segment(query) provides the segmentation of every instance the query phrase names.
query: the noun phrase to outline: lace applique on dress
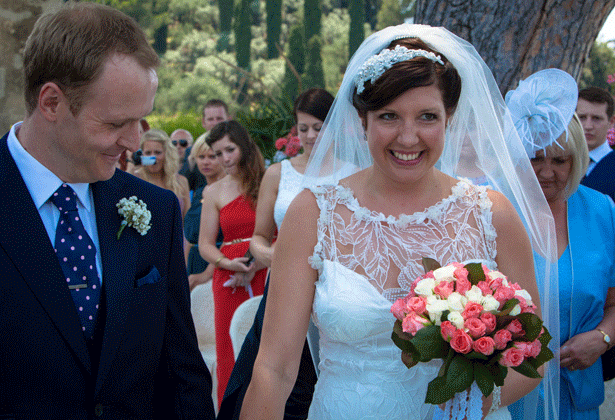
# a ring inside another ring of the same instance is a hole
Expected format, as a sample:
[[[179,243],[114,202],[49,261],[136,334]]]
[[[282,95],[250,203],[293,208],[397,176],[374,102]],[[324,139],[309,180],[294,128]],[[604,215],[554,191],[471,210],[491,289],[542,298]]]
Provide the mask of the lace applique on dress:
[[[320,210],[318,225],[318,241],[310,261],[313,268],[321,270],[324,259],[339,263],[347,268],[365,276],[380,293],[391,302],[407,294],[413,281],[425,272],[421,263],[422,257],[432,258],[444,265],[454,261],[460,262],[477,261],[494,268],[496,232],[492,225],[491,204],[485,186],[476,186],[462,178],[452,189],[451,195],[422,212],[395,217],[372,211],[360,205],[350,189],[343,186],[320,186],[310,188],[316,197]]]

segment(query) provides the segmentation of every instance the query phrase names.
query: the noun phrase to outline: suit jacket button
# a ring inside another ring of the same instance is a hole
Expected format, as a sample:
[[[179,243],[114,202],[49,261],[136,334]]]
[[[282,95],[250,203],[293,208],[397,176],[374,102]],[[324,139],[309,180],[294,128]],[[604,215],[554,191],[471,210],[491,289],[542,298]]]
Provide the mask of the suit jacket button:
[[[102,404],[98,403],[94,408],[94,412],[95,416],[99,417],[102,416],[103,412],[103,408]]]

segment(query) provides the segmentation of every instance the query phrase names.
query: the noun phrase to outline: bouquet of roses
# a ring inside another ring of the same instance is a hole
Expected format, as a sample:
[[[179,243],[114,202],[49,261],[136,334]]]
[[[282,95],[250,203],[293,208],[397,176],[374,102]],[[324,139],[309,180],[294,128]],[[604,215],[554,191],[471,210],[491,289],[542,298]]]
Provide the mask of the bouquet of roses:
[[[490,396],[495,385],[502,386],[509,367],[526,376],[533,378],[540,378],[537,368],[552,358],[554,354],[546,347],[551,338],[542,321],[534,312],[535,307],[528,292],[515,283],[509,282],[503,274],[478,263],[463,264],[455,263],[442,267],[434,260],[422,258],[427,273],[414,281],[410,294],[392,304],[391,311],[397,319],[391,338],[402,351],[402,359],[408,368],[440,357],[444,362],[437,377],[429,383],[425,403],[441,404],[453,398],[455,394],[466,390],[475,382],[484,396]]]
[[[297,130],[296,126],[293,126],[290,132],[284,137],[277,139],[275,143],[275,147],[277,151],[273,159],[274,162],[279,162],[282,160],[296,156],[301,150],[301,144],[300,140],[297,135]]]

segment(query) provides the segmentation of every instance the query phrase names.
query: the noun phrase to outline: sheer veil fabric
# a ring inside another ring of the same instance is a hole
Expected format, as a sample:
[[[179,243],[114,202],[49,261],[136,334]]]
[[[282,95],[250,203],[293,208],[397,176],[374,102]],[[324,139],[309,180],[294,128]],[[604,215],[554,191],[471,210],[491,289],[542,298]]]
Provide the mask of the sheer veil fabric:
[[[378,53],[396,39],[418,37],[449,60],[458,71],[462,81],[461,96],[455,112],[448,122],[444,151],[435,167],[454,177],[481,178],[492,188],[504,194],[514,205],[526,228],[537,260],[536,278],[541,296],[542,317],[553,338],[550,345],[556,357],[546,365],[543,385],[544,399],[540,398],[547,419],[557,419],[559,388],[559,322],[558,307],[557,294],[557,251],[553,218],[503,98],[490,70],[472,45],[443,28],[421,25],[404,24],[387,28],[372,35],[363,42],[350,61],[341,85],[310,158],[303,181],[305,187],[326,183],[335,183],[353,173],[373,165],[365,137],[365,132],[358,114],[352,104],[352,96],[355,90],[355,78],[361,65],[370,57]],[[534,418],[539,398],[537,389],[524,398],[524,418]]]

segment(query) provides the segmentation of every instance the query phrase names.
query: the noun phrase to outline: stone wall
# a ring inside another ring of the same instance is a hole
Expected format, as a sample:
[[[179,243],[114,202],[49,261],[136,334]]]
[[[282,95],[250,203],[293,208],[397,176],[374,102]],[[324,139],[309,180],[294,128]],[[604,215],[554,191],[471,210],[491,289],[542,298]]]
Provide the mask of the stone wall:
[[[25,42],[37,18],[47,9],[60,4],[63,0],[0,0],[0,137],[9,130],[12,124],[23,119],[25,114],[25,108],[23,94],[22,55]]]

